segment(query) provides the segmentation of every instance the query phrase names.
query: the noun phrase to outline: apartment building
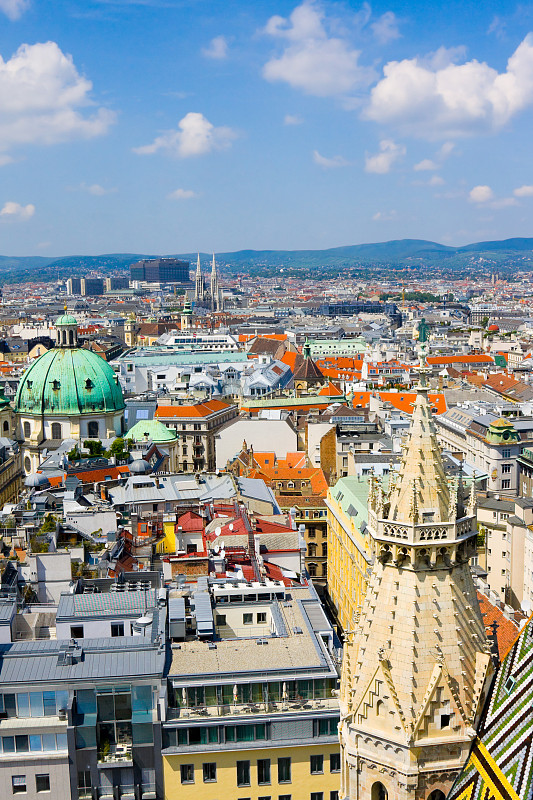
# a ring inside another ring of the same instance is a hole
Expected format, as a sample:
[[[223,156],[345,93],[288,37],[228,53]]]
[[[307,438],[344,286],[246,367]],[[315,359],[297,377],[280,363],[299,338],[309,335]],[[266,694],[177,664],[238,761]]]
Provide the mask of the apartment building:
[[[215,444],[215,438],[219,430],[227,423],[236,417],[238,412],[238,406],[213,399],[202,403],[178,405],[158,405],[153,417],[170,429],[174,429],[178,437],[179,452],[178,459],[180,471],[185,472],[189,471],[212,470],[216,469]]]
[[[198,800],[211,800],[215,797],[285,800],[339,800],[340,754],[338,741],[337,656],[333,633],[312,587],[288,587],[270,582],[265,584],[206,579],[199,579],[195,600],[199,638],[178,643],[173,651],[168,676],[168,706],[163,728],[163,764],[166,799],[171,800],[192,791]]]
[[[356,624],[360,606],[365,595],[370,568],[370,544],[367,529],[367,503],[369,486],[367,478],[362,480],[354,477],[343,477],[328,492],[326,502],[328,513],[327,595],[339,624],[344,631],[352,630]]]

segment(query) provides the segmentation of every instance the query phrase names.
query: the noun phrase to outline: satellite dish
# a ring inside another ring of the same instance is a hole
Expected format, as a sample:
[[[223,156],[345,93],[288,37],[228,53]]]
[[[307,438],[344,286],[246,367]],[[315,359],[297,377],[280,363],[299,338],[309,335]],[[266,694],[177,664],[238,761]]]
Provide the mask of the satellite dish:
[[[220,526],[217,526],[215,529],[215,534],[218,538],[220,536],[222,531]]]
[[[231,531],[235,530],[234,529],[233,523],[230,523],[229,526],[229,530]]]
[[[221,558],[225,558],[225,551],[223,550],[221,550],[220,555]]]

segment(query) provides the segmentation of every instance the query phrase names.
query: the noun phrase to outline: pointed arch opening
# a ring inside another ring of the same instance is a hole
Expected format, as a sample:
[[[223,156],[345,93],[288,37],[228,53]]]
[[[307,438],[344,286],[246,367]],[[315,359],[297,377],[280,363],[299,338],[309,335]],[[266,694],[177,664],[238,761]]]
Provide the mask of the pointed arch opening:
[[[436,789],[431,792],[427,799],[428,800],[446,800],[446,796],[442,790]]]
[[[372,787],[371,794],[371,800],[388,800],[388,794],[387,790],[384,785],[380,782],[375,782]]]

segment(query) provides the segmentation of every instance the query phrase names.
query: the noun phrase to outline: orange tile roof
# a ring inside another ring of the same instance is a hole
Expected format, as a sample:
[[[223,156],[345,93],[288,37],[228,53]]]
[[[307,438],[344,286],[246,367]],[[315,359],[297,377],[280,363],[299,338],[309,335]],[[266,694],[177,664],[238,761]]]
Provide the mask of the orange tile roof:
[[[319,396],[335,396],[339,395],[340,396],[344,394],[339,387],[331,382],[329,382],[321,388],[319,392]]]
[[[210,400],[203,403],[192,405],[179,405],[175,406],[169,405],[161,405],[157,407],[153,417],[160,418],[181,417],[179,418],[206,417],[217,412],[230,408],[231,404],[226,403],[219,400]]]
[[[491,356],[482,354],[457,354],[459,355],[447,356],[431,356],[427,358],[427,362],[429,365],[440,366],[451,365],[459,363],[472,364],[470,363],[481,364],[494,364],[494,360]]]
[[[328,485],[322,469],[309,467],[298,468],[279,466],[275,466],[272,468],[267,467],[260,470],[251,470],[249,478],[261,478],[267,483],[271,483],[277,480],[309,480],[314,494],[325,495],[328,489]]]
[[[130,472],[128,464],[118,466],[110,466],[106,468],[98,470],[81,470],[77,472],[71,472],[70,475],[74,475],[83,483],[88,483],[103,482],[107,479],[116,479]],[[52,476],[48,479],[52,487],[60,486],[63,482],[65,475],[61,476]]]
[[[416,393],[412,392],[378,392],[380,399],[384,402],[388,402],[400,411],[411,414],[413,410],[416,397]],[[444,394],[429,393],[428,397],[437,414],[443,414],[447,409],[446,402]]]
[[[491,627],[494,622],[497,624],[496,635],[498,646],[498,651],[501,659],[506,654],[514,642],[519,631],[519,627],[515,622],[508,619],[497,606],[494,605],[485,595],[478,591],[477,593],[480,609],[487,632],[491,634]]]
[[[284,363],[289,366],[292,371],[294,371],[296,360],[301,357],[299,353],[290,351],[286,351],[280,360]]]

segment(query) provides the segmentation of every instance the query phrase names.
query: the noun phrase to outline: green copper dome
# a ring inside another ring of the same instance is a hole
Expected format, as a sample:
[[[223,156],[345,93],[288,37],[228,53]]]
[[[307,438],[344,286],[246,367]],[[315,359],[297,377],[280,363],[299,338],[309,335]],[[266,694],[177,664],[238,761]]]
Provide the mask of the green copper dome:
[[[125,435],[125,439],[132,439],[135,441],[142,441],[147,433],[149,440],[156,444],[162,444],[176,441],[177,437],[176,433],[168,428],[162,423],[157,420],[138,421]]]
[[[121,411],[125,406],[121,389],[113,369],[102,357],[87,349],[58,347],[50,350],[39,357],[24,374],[19,384],[14,405],[15,412],[42,415],[72,415],[115,412]]]
[[[55,323],[56,327],[59,325],[77,325],[77,319],[73,316],[68,314],[64,314],[56,319]]]

